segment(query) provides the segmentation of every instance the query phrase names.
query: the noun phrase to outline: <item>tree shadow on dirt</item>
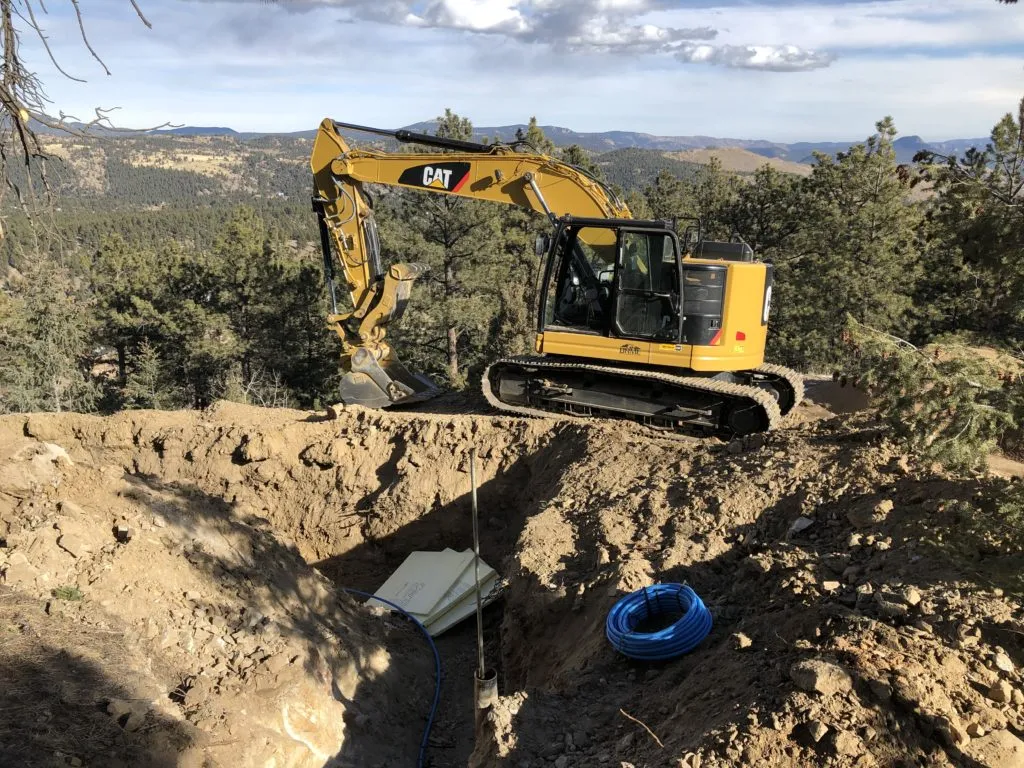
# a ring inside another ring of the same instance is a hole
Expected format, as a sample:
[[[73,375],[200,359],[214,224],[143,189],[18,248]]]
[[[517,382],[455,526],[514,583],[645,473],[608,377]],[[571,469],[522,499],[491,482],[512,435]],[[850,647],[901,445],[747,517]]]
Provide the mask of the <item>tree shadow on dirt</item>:
[[[0,586],[0,765],[24,768],[53,768],[71,765],[101,765],[107,768],[177,768],[180,754],[201,741],[203,736],[190,724],[146,708],[134,710],[134,701],[149,701],[132,679],[119,635],[79,625],[62,617],[55,600],[45,610],[41,603]]]
[[[184,532],[179,553],[221,593],[211,590],[189,602],[194,614],[217,622],[212,631],[231,644],[226,650],[228,668],[257,694],[274,689],[298,665],[306,679],[344,705],[344,748],[326,766],[408,765],[418,749],[420,731],[408,725],[427,711],[433,691],[433,662],[418,631],[402,619],[359,606],[354,598],[339,593],[305,564],[295,546],[283,543],[267,521],[254,515],[240,515],[233,505],[186,483],[163,483],[151,476],[125,475],[135,486],[134,499],[145,503],[154,515]],[[289,640],[287,658],[276,660],[266,649],[282,643]],[[199,681],[184,680],[180,691],[187,700],[189,689]],[[386,650],[390,657],[382,661],[381,650]]]

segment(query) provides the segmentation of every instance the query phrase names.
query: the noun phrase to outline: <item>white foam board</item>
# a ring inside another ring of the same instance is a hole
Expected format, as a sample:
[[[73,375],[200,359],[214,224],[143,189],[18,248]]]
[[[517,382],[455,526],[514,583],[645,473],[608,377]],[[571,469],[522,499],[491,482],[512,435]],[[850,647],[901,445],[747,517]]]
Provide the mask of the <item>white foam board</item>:
[[[448,629],[475,614],[476,608],[475,592],[471,591],[464,595],[462,599],[450,607],[444,614],[425,626],[431,636],[436,637]],[[497,582],[497,574],[493,572],[486,582],[481,577],[482,606],[486,606],[498,597],[494,588]]]
[[[469,560],[466,566],[428,615],[424,617],[416,616],[426,625],[432,623],[469,595],[475,604],[475,578],[474,559],[472,550],[468,550],[463,554],[468,554]],[[484,594],[488,591],[487,582],[496,576],[494,569],[481,558],[479,565],[479,576]]]
[[[473,552],[461,552],[448,549],[442,551],[416,551],[409,554],[406,559],[375,593],[375,597],[387,599],[410,613],[429,616],[434,608],[458,579],[473,558]],[[370,597],[366,604],[388,607]]]

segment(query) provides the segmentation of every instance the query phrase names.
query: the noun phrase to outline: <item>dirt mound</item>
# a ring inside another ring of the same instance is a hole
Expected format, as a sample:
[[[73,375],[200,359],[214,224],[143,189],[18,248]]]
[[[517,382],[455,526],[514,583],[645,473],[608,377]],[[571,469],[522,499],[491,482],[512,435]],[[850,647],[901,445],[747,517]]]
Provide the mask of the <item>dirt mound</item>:
[[[473,748],[471,686],[474,651],[472,621],[441,637],[445,692],[431,742],[429,766],[519,766],[910,765],[1012,766],[1023,726],[1020,541],[976,502],[986,478],[954,482],[899,455],[860,414],[835,418],[819,405],[802,406],[785,430],[727,445],[682,438],[630,424],[347,409],[334,421],[312,413],[221,404],[205,412],[128,412],[105,418],[66,414],[0,418],[0,631],[16,640],[0,646],[0,664],[18,684],[0,693],[0,754],[33,765],[174,765],[403,766],[413,764],[433,690],[433,665],[425,643],[403,620],[358,606],[341,587],[374,591],[410,551],[470,545],[468,450],[477,447],[483,554],[507,580],[505,599],[487,609],[488,656],[499,667],[502,698]],[[695,652],[671,662],[644,665],[619,656],[604,637],[604,618],[619,596],[655,581],[690,583],[714,614],[713,632]],[[44,691],[29,707],[19,691]]]
[[[211,472],[237,467],[236,450],[256,451],[242,439],[225,447],[224,430],[199,428],[199,419],[167,414],[139,414],[126,418],[104,419],[76,416],[0,419],[0,559],[5,585],[0,601],[0,665],[5,683],[0,693],[0,752],[14,765],[321,766],[334,757],[337,765],[402,764],[418,745],[423,716],[433,691],[432,668],[415,631],[365,611],[304,562],[295,546],[275,534],[268,520],[229,493],[215,494],[159,466],[159,453],[169,451],[172,434],[183,434]],[[178,420],[179,433],[156,426]]]
[[[982,480],[958,482],[930,473],[892,450],[863,419],[835,420],[796,427],[721,448],[685,451],[657,440],[595,447],[588,460],[567,468],[559,494],[531,517],[517,546],[512,568],[517,574],[505,611],[502,690],[509,694],[493,719],[493,745],[476,753],[481,765],[527,765],[553,758],[558,766],[893,765],[1008,766],[1024,759],[1024,700],[1019,669],[1024,660],[1020,603],[1003,591],[1021,592],[1019,534],[977,524],[990,512],[973,508]],[[604,636],[604,620],[617,597],[656,581],[689,583],[709,606],[715,621],[711,635],[694,653],[667,664],[632,662],[614,653]]]

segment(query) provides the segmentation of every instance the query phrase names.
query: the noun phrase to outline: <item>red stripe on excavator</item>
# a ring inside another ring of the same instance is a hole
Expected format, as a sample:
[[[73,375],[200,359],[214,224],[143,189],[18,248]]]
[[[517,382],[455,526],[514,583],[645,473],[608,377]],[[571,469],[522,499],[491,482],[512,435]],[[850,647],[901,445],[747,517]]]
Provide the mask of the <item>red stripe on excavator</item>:
[[[462,178],[456,185],[451,192],[458,192],[464,185],[468,179],[470,174],[467,172]]]
[[[713,337],[708,344],[709,346],[713,346],[717,345],[720,341],[723,334],[723,330],[719,329]]]

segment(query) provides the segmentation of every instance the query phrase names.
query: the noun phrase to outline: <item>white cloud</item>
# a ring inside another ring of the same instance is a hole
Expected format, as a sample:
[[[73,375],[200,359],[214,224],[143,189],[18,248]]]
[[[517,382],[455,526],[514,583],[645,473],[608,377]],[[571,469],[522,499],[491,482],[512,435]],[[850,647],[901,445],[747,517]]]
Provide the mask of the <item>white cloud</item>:
[[[669,25],[685,19],[687,24],[710,24],[718,27],[720,43],[743,45],[784,45],[791,42],[807,48],[831,51],[839,54],[852,49],[981,46],[1015,44],[1024,55],[1024,8],[1009,7],[990,0],[880,0],[861,2],[827,2],[760,5],[756,3],[737,5],[724,1],[717,7],[660,9],[647,15],[651,23]]]
[[[707,63],[718,64],[729,67],[770,71],[795,71],[816,69],[826,67],[834,61],[834,56],[830,54],[807,50],[791,45],[774,46],[726,45],[716,46],[690,44],[682,46],[675,55],[679,60],[689,63]]]
[[[139,0],[154,26],[148,31],[136,19],[127,0],[91,0],[86,21],[91,40],[114,74],[105,78],[80,44],[74,14],[49,16],[46,26],[59,58],[71,73],[89,78],[85,85],[64,80],[53,71],[38,44],[26,37],[22,43],[32,65],[37,65],[57,106],[84,117],[96,106],[120,105],[119,123],[139,127],[169,121],[197,125],[227,125],[242,130],[298,130],[314,128],[323,117],[394,128],[438,115],[448,105],[480,126],[521,122],[535,114],[541,122],[585,131],[632,130],[665,135],[699,135],[780,140],[848,140],[869,135],[876,119],[891,113],[901,131],[935,139],[984,135],[1003,114],[1014,109],[1024,89],[1024,56],[984,54],[984,46],[916,53],[884,49],[839,58],[830,65],[787,78],[763,69],[780,62],[776,51],[787,39],[764,22],[763,9],[744,5],[727,13],[728,24],[702,11],[668,18],[663,11],[636,18],[636,27],[650,22],[655,29],[721,24],[717,40],[688,40],[693,45],[738,46],[730,66],[684,66],[672,55],[584,55],[567,52],[567,44],[532,44],[521,37],[363,21],[339,26],[339,9],[320,5],[298,15],[277,4]],[[812,35],[809,28],[792,38],[795,46],[834,51],[827,25]],[[500,19],[512,1],[483,3],[465,23]],[[781,18],[825,19],[817,5],[775,8]],[[591,4],[595,9],[652,7],[650,0],[608,0]],[[886,5],[919,8],[918,0],[894,0]],[[1023,14],[992,1],[991,5],[1014,17]],[[561,4],[534,0],[535,9],[549,9]],[[851,12],[852,29],[863,23]]]
[[[653,23],[647,17],[672,5],[668,0],[430,0],[420,9],[416,0],[284,0],[288,7],[301,12],[320,5],[341,9],[350,20],[366,20],[402,26],[427,27],[502,36],[526,43],[539,43],[563,50],[585,53],[675,54],[683,62],[785,71],[826,66],[832,60],[829,55],[801,49],[794,45],[759,45],[755,39],[744,41],[750,50],[742,51],[735,45],[721,47],[705,42],[717,38],[718,30],[711,24],[677,26]]]

